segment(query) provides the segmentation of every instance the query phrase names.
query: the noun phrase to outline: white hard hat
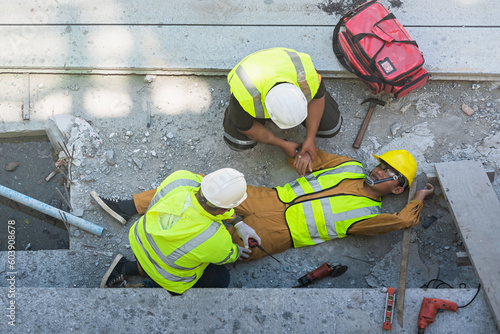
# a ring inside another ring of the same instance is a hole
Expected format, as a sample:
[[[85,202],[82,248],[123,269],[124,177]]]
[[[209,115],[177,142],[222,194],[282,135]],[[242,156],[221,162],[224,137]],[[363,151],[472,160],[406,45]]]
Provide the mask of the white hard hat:
[[[288,129],[296,126],[305,120],[307,116],[307,101],[301,90],[293,84],[289,83],[282,83],[276,85],[270,89],[265,98],[265,105],[272,121],[282,129]]]
[[[209,202],[218,207],[223,208],[234,208],[243,202],[247,197],[246,190],[247,186],[244,175],[236,170],[231,168],[223,168],[209,174],[204,177],[201,183],[201,190],[203,195]]]

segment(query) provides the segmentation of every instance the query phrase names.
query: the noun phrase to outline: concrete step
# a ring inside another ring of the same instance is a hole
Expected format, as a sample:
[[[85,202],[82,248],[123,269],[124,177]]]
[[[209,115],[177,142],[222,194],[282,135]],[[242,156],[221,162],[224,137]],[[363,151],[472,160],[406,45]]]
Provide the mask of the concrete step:
[[[180,2],[164,2],[160,3],[156,0],[145,0],[141,1],[123,0],[118,3],[104,3],[98,0],[47,0],[42,3],[34,1],[13,1],[4,4],[4,9],[0,14],[0,24],[6,25],[107,24],[160,25],[249,25],[258,26],[263,25],[330,26],[338,22],[339,18],[353,8],[353,1],[313,3],[305,0],[280,0],[256,2],[241,0],[213,0],[208,3],[196,0],[187,0]],[[467,1],[445,0],[440,1],[426,0],[400,2],[385,0],[379,0],[406,26],[498,26],[498,12],[500,12],[500,3],[495,0]]]
[[[144,333],[191,333],[195,332],[216,333],[382,333],[386,296],[383,289],[192,289],[182,296],[172,297],[164,289],[98,289],[18,288],[13,285],[9,288],[0,288],[2,316],[0,332],[11,333],[112,333],[123,333],[136,332],[139,327]],[[461,308],[455,313],[447,311],[436,316],[436,321],[426,328],[426,333],[498,333],[481,291],[477,297],[467,308]],[[416,332],[419,311],[423,297],[445,299],[463,305],[469,302],[475,294],[476,289],[440,289],[436,290],[408,289],[406,295],[403,329],[399,327],[395,313],[391,333],[403,333]],[[15,319],[15,327],[8,322]]]
[[[0,50],[0,73],[22,72],[39,73],[141,73],[226,75],[236,63],[250,53],[265,48],[280,46],[291,48],[311,54],[317,69],[326,77],[354,77],[342,67],[333,54],[331,44],[333,27],[347,7],[329,9],[322,5],[312,6],[303,0],[295,0],[290,6],[284,1],[248,5],[241,0],[230,4],[221,0],[207,6],[191,0],[184,6],[177,4],[159,8],[150,1],[125,7],[100,5],[95,1],[74,5],[53,3],[44,10],[32,5],[12,4],[9,13],[16,13],[11,16],[4,13],[0,18],[0,44],[9,46]],[[415,3],[393,8],[394,12],[420,46],[426,60],[425,68],[437,79],[498,80],[500,76],[500,61],[494,56],[500,52],[500,31],[495,14],[500,4],[493,0],[474,5],[458,5],[452,0],[437,3],[428,1],[428,6]]]

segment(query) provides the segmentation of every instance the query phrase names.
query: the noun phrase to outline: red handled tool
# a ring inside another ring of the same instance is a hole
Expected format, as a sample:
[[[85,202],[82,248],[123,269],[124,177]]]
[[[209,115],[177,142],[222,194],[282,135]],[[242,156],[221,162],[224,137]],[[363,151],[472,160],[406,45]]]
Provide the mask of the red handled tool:
[[[270,254],[270,253],[263,249],[254,238],[248,238],[248,243],[250,248],[254,248],[256,247],[263,251],[264,252],[279,263],[281,264],[281,262]]]
[[[456,312],[458,308],[457,304],[451,301],[439,299],[431,298],[424,298],[421,307],[418,320],[418,333],[423,334],[427,326],[435,321],[435,316],[438,311],[449,310]]]
[[[390,287],[387,288],[387,293],[385,310],[383,328],[387,330],[391,330],[392,328],[393,313],[396,290],[397,289]]]
[[[337,277],[343,274],[347,271],[348,267],[340,264],[336,263],[332,265],[325,262],[325,263],[316,269],[310,272],[298,279],[299,285],[293,288],[297,288],[304,287],[318,280],[327,276]]]

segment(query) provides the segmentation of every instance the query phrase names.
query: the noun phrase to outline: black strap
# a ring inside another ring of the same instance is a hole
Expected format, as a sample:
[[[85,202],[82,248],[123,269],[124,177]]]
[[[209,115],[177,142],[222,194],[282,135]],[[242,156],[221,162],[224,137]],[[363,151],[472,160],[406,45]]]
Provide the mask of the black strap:
[[[346,60],[338,45],[339,43],[338,39],[341,27],[345,25],[345,20],[355,14],[361,9],[367,8],[378,1],[374,0],[363,4],[350,11],[342,17],[336,25],[333,32],[332,45],[333,51],[336,57],[346,70],[367,81],[382,84],[388,83],[386,81],[378,77],[364,75],[355,71]],[[353,43],[358,43],[363,37],[369,36],[377,38],[381,40],[377,35],[369,33],[363,33],[353,36],[352,39]],[[376,23],[377,24],[383,21],[391,19],[395,19],[394,13],[390,13]],[[394,83],[390,83],[390,85],[399,86],[406,84],[407,80],[406,78]],[[392,42],[412,44],[418,48],[417,42],[410,40],[408,41],[394,41]],[[374,58],[370,62],[370,69],[375,72],[374,67],[375,69]]]

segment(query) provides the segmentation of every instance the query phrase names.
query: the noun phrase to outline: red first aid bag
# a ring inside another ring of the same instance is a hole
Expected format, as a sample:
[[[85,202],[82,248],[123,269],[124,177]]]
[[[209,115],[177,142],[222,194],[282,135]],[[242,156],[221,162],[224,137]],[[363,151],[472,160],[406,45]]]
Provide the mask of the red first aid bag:
[[[333,38],[333,50],[341,64],[349,71],[361,78],[374,94],[384,91],[398,98],[403,96],[425,84],[429,75],[423,67],[424,59],[416,42],[412,40],[407,32],[391,12],[375,0],[364,3],[342,17],[334,29]],[[345,30],[339,31],[343,25]]]

